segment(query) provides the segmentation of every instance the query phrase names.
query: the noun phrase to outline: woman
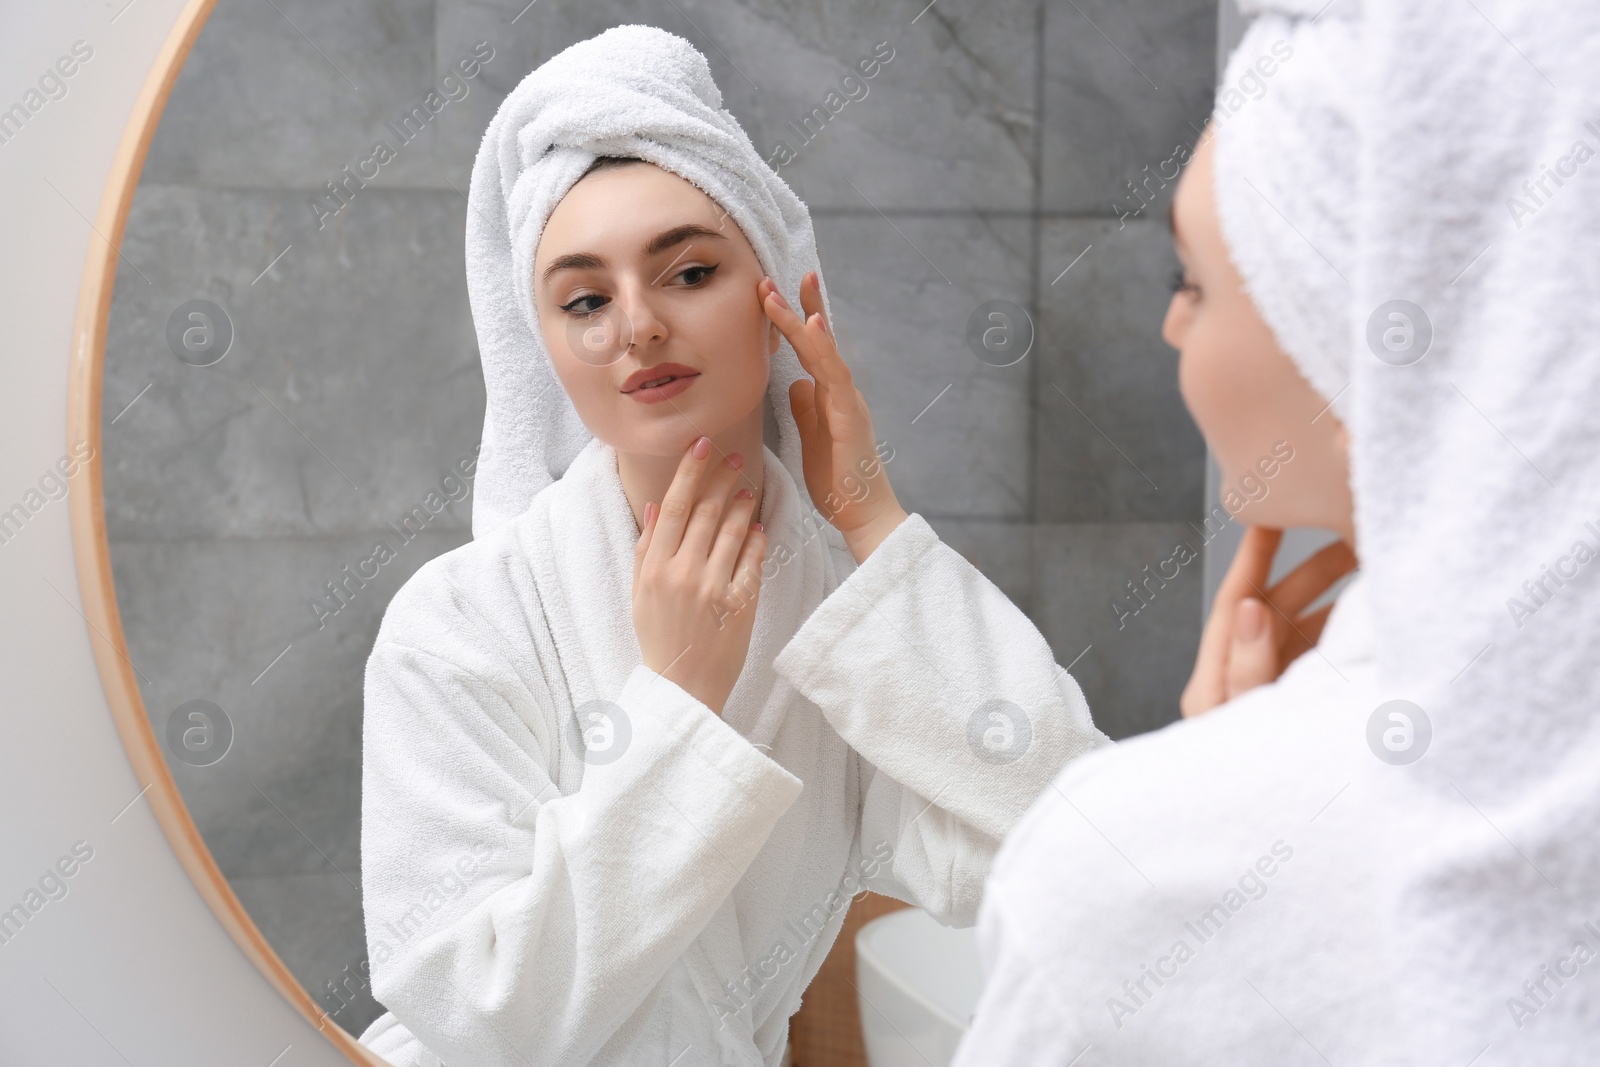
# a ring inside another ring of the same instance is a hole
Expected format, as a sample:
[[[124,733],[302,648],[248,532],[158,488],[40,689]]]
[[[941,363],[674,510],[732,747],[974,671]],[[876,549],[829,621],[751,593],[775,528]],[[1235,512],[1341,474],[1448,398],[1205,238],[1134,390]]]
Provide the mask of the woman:
[[[1593,992],[1567,986],[1600,944],[1592,929],[1597,732],[1593,703],[1595,602],[1568,596],[1543,636],[1523,635],[1502,599],[1566,546],[1595,498],[1592,424],[1597,362],[1573,338],[1593,336],[1593,249],[1568,235],[1594,233],[1598,200],[1574,196],[1539,238],[1519,244],[1490,209],[1580,117],[1506,92],[1532,54],[1570,94],[1597,82],[1592,15],[1572,13],[1589,38],[1556,20],[1510,28],[1526,50],[1478,44],[1483,14],[1449,4],[1361,5],[1286,0],[1250,5],[1259,15],[1230,59],[1213,122],[1174,193],[1174,238],[1185,269],[1164,330],[1178,348],[1184,396],[1226,468],[1281,433],[1294,443],[1298,488],[1275,505],[1360,545],[1364,573],[1338,597],[1315,651],[1219,711],[1074,762],[1017,827],[997,859],[979,921],[988,985],[954,1065],[1473,1064],[1587,1062],[1596,1030]],[[1229,112],[1224,94],[1266,56],[1289,54],[1268,91]],[[1562,492],[1540,483],[1538,469],[1571,472]],[[1574,402],[1546,408],[1550,381]],[[1491,242],[1504,251],[1465,271]],[[1331,418],[1342,399],[1353,429]]]
[[[469,200],[466,266],[488,397],[471,543],[423,566],[389,605],[366,670],[361,871],[373,993],[389,1010],[360,1039],[391,1062],[452,1064],[780,1064],[790,1016],[836,936],[851,895],[868,888],[922,906],[944,924],[971,925],[997,843],[1066,761],[1106,741],[1040,635],[975,570],[893,500],[861,401],[829,342],[809,214],[724,110],[702,55],[660,29],[625,25],[572,47],[530,74],[499,108],[476,157]],[[999,641],[1033,668],[1020,686],[972,650]],[[979,616],[957,609],[993,596],[1004,606]],[[809,497],[820,496],[837,528],[818,519]],[[783,290],[796,295],[807,319],[784,309]],[[819,385],[804,384],[797,347]]]

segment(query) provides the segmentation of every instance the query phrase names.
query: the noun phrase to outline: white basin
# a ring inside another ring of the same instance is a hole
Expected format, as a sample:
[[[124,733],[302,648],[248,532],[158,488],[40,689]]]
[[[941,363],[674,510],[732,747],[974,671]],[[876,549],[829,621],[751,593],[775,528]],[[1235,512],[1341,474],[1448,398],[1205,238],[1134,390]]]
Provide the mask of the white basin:
[[[857,933],[857,982],[864,1039],[869,1067],[947,1067],[976,1008],[983,982],[974,928],[955,929],[942,926],[919,907],[898,910],[865,924]]]

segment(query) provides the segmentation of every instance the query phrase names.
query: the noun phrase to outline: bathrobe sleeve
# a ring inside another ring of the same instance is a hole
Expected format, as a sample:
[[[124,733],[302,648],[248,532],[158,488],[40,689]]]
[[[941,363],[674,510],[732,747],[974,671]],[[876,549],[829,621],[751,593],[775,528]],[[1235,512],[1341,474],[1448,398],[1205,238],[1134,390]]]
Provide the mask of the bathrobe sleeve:
[[[862,798],[854,861],[860,864],[861,886],[921,906],[946,926],[973,926],[985,879],[1000,841],[1069,760],[1110,740],[1094,726],[1079,685],[1056,662],[1048,644],[1026,616],[970,563],[941,541],[920,515],[912,514],[819,606],[776,659],[777,671],[818,708],[861,760]]]
[[[586,1063],[636,1009],[706,926],[803,785],[680,687],[640,665],[612,706],[619,758],[584,764],[581,788],[562,796],[553,781],[559,761],[579,758],[562,733],[551,736],[550,696],[540,691],[539,637],[515,655],[515,637],[466,629],[452,644],[437,638],[427,650],[381,634],[366,669],[362,817],[362,882],[373,995],[447,1064],[500,1067]]]

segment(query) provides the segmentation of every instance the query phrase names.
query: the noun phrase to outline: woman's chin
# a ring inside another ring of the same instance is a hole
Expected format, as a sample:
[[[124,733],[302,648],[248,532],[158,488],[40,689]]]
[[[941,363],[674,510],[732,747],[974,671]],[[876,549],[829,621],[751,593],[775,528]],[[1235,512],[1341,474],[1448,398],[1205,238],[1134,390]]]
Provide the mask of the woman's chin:
[[[619,433],[596,435],[618,452],[634,455],[680,458],[701,434],[693,425],[684,423],[676,426],[663,426],[647,431],[638,426],[631,426]]]
[[[643,404],[631,401],[626,410],[615,413],[599,431],[589,420],[583,420],[592,433],[620,453],[679,458],[702,434],[716,439],[746,419],[757,419],[765,396],[764,392],[756,396],[743,414],[730,414],[725,396],[715,404],[697,404],[688,399],[692,389],[681,398],[669,403]],[[742,400],[736,407],[746,407],[746,402]]]

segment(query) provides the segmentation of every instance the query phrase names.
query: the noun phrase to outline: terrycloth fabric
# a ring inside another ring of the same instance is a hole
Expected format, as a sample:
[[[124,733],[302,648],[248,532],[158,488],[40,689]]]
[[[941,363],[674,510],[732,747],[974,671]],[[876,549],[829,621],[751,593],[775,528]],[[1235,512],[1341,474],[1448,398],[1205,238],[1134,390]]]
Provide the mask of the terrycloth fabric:
[[[1241,14],[1253,18],[1257,16],[1291,16],[1305,22],[1320,21],[1322,16],[1332,13],[1336,17],[1348,19],[1361,17],[1363,0],[1235,0]]]
[[[997,858],[981,909],[978,933],[986,980],[976,1015],[951,1067],[1066,1064],[1076,1067],[1322,1063],[1385,1064],[1400,1025],[1384,961],[1384,904],[1373,882],[1374,856],[1411,843],[1369,814],[1396,768],[1377,761],[1366,744],[1366,720],[1377,702],[1366,578],[1358,577],[1341,594],[1315,652],[1297,659],[1280,678],[1204,716],[1124,741],[1073,762],[1016,826]]]
[[[1025,617],[913,514],[856,570],[808,526],[799,491],[773,452],[765,450],[765,518],[772,544],[747,662],[722,717],[643,665],[631,624],[631,553],[638,534],[609,447],[595,440],[521,517],[423,566],[388,607],[367,669],[363,760],[362,880],[373,995],[390,1010],[360,1037],[364,1045],[400,1067],[426,1064],[434,1054],[452,1067],[678,1064],[776,1066],[783,1052],[789,1017],[838,932],[849,897],[864,887],[918,904],[946,924],[971,926],[996,844],[1068,759],[1101,743],[1078,688]],[[1020,758],[1004,763],[971,737],[975,711],[997,697],[1027,712]],[[621,758],[585,763],[571,738],[600,699]],[[985,650],[1001,645],[1030,670],[1019,680],[1002,673]]]
[[[473,536],[481,536],[525,510],[535,494],[560,475],[591,437],[555,375],[541,332],[531,290],[534,254],[549,214],[598,155],[644,158],[696,185],[731,216],[790,305],[799,308],[799,280],[819,265],[809,211],[760,154],[723,102],[703,55],[681,38],[655,27],[625,24],[573,45],[528,74],[498,108],[477,151],[469,192],[465,250],[469,297],[479,343],[487,394],[483,444],[473,506]],[[799,434],[789,414],[788,388],[805,373],[786,339],[771,361],[768,401],[779,427],[776,453],[804,493]]]
[[[1351,380],[1351,272],[1354,265],[1358,79],[1363,66],[1355,0],[1338,0],[1314,21],[1280,11],[1265,11],[1252,23],[1226,65],[1212,120],[1216,133],[1213,164],[1216,208],[1230,255],[1260,313],[1307,380],[1331,404]]]
[[[1479,1065],[1590,1062],[1600,1038],[1600,963],[1575,964],[1600,952],[1600,660],[1593,647],[1600,632],[1600,450],[1595,437],[1600,400],[1600,260],[1593,243],[1600,226],[1600,11],[1594,4],[1425,1],[1374,12],[1374,95],[1367,120],[1359,307],[1364,314],[1395,298],[1412,301],[1431,323],[1431,349],[1406,367],[1364,357],[1356,365],[1353,476],[1360,498],[1362,560],[1373,586],[1379,674],[1387,690],[1425,707],[1433,723],[1435,749],[1406,776],[1407,803],[1449,813],[1403,852],[1396,941],[1416,1062],[1467,1060],[1490,1044]]]
[[[1591,6],[1415,0],[1367,7],[1358,94],[1348,418],[1362,576],[1341,598],[1316,653],[1300,658],[1281,679],[1211,713],[1074,762],[1018,826],[997,857],[980,918],[980,940],[994,975],[957,1065],[1389,1064],[1487,1067],[1591,1063],[1600,1033],[1600,851],[1592,841],[1600,819],[1600,589],[1600,454],[1593,429],[1600,402],[1600,266],[1591,237],[1600,230],[1600,11]],[[1383,342],[1394,299],[1412,302],[1413,362]],[[1382,708],[1406,700],[1415,762],[1391,764],[1407,748],[1407,724]]]

